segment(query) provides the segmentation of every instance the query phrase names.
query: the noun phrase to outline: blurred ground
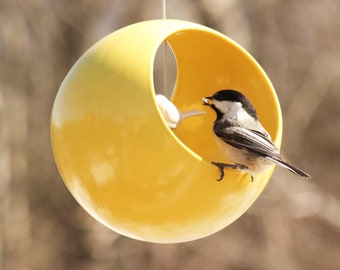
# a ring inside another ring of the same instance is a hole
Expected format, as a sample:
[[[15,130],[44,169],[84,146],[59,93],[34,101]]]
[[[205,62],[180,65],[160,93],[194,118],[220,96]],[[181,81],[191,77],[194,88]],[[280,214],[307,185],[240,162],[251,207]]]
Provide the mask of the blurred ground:
[[[1,0],[0,5],[0,49],[1,63],[0,115],[0,268],[8,270],[37,269],[204,269],[340,269],[340,141],[340,6],[338,0],[288,0],[228,1],[214,0],[168,1],[168,18],[189,20],[212,27],[237,41],[253,55],[266,71],[275,87],[281,103],[284,121],[283,148],[284,154],[311,174],[314,179],[309,182],[296,178],[286,171],[278,169],[263,194],[245,215],[223,230],[207,238],[183,244],[160,245],[136,241],[118,235],[108,230],[85,213],[73,199],[61,180],[54,164],[49,139],[49,120],[52,104],[59,86],[67,72],[82,53],[100,38],[124,26],[143,20],[161,18],[161,1],[150,0],[46,1]]]

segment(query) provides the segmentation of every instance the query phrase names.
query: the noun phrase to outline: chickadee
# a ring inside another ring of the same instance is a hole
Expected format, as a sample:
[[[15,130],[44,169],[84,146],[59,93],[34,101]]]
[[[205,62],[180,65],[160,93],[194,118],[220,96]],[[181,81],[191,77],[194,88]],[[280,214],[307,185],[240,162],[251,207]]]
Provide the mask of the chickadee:
[[[212,96],[203,98],[203,105],[210,106],[216,113],[217,117],[213,125],[213,131],[216,138],[217,144],[223,152],[234,164],[228,164],[217,162],[211,162],[218,167],[220,171],[220,177],[218,181],[224,179],[224,168],[232,168],[247,172],[251,175],[251,181],[253,181],[253,176],[265,170],[272,165],[278,165],[287,169],[294,173],[307,179],[312,177],[303,171],[287,163],[281,156],[278,147],[273,143],[269,134],[258,120],[256,111],[249,99],[239,92],[234,90],[222,90],[217,92]]]

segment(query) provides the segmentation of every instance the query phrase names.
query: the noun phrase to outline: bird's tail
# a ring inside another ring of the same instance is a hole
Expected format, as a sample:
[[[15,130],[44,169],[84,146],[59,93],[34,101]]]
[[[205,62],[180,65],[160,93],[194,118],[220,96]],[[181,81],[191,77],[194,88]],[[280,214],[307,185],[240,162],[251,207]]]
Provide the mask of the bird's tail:
[[[273,158],[274,163],[289,170],[290,171],[295,174],[305,178],[307,179],[311,179],[311,176],[307,173],[300,169],[292,165],[281,159],[275,159]]]

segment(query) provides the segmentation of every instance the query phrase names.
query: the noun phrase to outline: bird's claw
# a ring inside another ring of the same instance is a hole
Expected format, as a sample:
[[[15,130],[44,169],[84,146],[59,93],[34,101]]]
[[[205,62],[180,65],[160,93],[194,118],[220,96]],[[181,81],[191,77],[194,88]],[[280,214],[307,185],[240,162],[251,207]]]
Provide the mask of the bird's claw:
[[[228,168],[236,169],[237,167],[237,165],[223,163],[215,162],[211,162],[211,163],[219,168],[220,172],[220,178],[216,180],[219,181],[223,180],[224,176],[225,176],[224,169],[225,168],[227,167]]]
[[[243,165],[237,164],[229,164],[217,162],[211,162],[211,163],[219,168],[220,172],[220,178],[217,179],[217,181],[222,181],[225,175],[224,170],[224,168],[229,168],[233,169],[244,170],[248,169],[248,167]],[[251,173],[251,182],[255,181],[254,180],[254,177]]]

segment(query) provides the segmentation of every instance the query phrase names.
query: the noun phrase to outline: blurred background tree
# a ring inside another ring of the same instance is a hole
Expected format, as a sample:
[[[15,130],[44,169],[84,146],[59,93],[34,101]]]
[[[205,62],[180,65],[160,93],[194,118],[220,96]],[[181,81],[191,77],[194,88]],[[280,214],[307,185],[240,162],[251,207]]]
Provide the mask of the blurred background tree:
[[[263,194],[243,216],[227,228],[209,237],[188,243],[164,245],[140,242],[119,235],[107,229],[93,219],[77,204],[64,185],[55,167],[50,145],[49,130],[50,113],[54,98],[61,82],[75,61],[91,46],[102,37],[124,26],[144,20],[161,18],[161,0],[102,0],[60,1],[38,0],[34,1],[0,0],[0,55],[1,59],[0,118],[0,268],[8,270],[37,269],[218,269],[340,269],[340,141],[340,6],[338,0],[261,0],[255,1],[239,0],[209,0],[167,1],[168,18],[188,20],[212,27],[230,37],[247,49],[258,61],[268,74],[275,87],[281,103],[284,121],[283,152],[314,177],[309,183],[283,170],[277,169]]]

